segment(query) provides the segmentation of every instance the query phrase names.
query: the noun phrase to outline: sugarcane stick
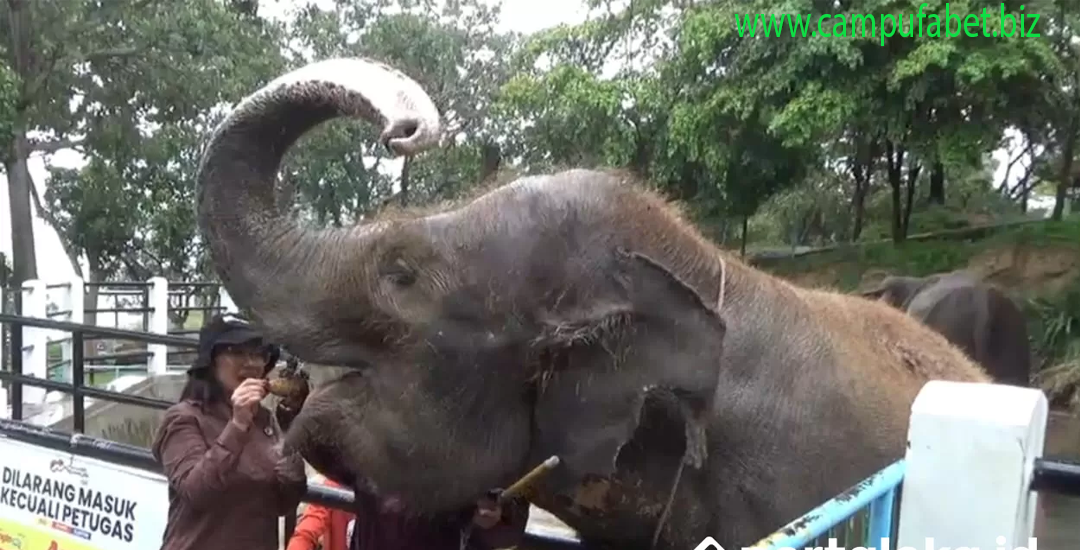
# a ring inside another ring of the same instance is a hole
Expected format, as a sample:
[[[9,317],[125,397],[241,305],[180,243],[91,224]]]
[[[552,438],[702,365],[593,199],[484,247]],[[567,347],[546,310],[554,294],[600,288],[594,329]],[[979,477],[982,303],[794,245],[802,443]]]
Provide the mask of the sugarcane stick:
[[[536,480],[556,467],[560,462],[558,456],[551,456],[515,482],[509,487],[501,492],[498,497],[499,504],[504,503],[508,500],[523,495],[531,486]]]

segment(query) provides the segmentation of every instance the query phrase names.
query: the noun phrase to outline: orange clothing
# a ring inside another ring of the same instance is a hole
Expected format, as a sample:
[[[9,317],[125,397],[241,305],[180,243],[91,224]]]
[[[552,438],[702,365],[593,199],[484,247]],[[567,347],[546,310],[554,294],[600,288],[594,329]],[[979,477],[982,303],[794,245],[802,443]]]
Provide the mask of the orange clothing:
[[[314,504],[308,504],[298,519],[295,530],[287,545],[285,550],[315,550],[320,540],[322,541],[322,550],[348,550],[348,537],[347,530],[349,522],[354,519],[355,514]],[[323,478],[321,482],[330,487],[343,488],[328,478]]]

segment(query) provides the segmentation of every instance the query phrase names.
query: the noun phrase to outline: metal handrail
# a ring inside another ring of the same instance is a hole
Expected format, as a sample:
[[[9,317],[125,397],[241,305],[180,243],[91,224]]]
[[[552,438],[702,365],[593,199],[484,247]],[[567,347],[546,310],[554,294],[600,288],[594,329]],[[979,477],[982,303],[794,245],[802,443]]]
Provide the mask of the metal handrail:
[[[905,459],[900,459],[803,515],[754,544],[751,548],[767,550],[787,548],[804,548],[810,542],[869,506],[870,510],[869,538],[865,545],[880,548],[881,539],[891,538],[893,534],[896,493],[903,480],[906,467]]]
[[[1029,490],[1036,491],[1048,492],[1073,497],[1080,497],[1080,461],[1058,458],[1043,458],[1034,459],[1033,474]]]
[[[0,314],[0,324],[7,324],[25,327],[30,327],[99,336],[120,339],[136,340],[151,344],[172,345],[193,348],[197,348],[198,342],[192,339],[146,332],[90,325],[32,317],[26,317],[8,314]]]

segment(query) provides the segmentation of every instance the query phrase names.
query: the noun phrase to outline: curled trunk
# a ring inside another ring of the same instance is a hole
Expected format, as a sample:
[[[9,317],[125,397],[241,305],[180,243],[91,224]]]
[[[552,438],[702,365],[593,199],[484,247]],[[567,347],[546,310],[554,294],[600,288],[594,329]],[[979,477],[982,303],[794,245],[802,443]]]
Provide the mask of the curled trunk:
[[[381,142],[395,154],[416,154],[437,144],[440,136],[439,114],[431,100],[415,81],[389,66],[362,59],[330,59],[299,68],[278,78],[244,99],[216,129],[205,147],[198,172],[198,220],[203,237],[207,240],[215,270],[235,302],[251,311],[270,336],[307,360],[326,362],[356,361],[360,350],[347,348],[358,343],[341,338],[341,333],[371,320],[364,310],[365,284],[356,274],[373,245],[372,237],[380,228],[372,225],[353,228],[306,230],[276,207],[274,184],[284,154],[304,133],[323,122],[344,115],[382,125]]]

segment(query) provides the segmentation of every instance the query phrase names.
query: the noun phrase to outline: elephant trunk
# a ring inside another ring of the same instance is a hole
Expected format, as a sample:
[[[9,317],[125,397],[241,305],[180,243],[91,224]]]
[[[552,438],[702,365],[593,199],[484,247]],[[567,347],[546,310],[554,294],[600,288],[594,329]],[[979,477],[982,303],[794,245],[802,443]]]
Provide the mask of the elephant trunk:
[[[335,361],[348,354],[335,346],[334,324],[351,315],[353,327],[364,316],[365,286],[355,275],[379,230],[375,225],[317,230],[306,229],[278,209],[275,199],[275,179],[285,153],[304,133],[323,122],[339,116],[358,118],[382,126],[381,142],[395,154],[416,154],[437,145],[441,134],[439,114],[431,99],[415,81],[389,66],[363,59],[331,59],[307,65],[281,76],[241,101],[215,130],[204,149],[197,175],[197,206],[199,227],[208,245],[215,270],[237,306],[249,310],[270,337],[309,361]]]

